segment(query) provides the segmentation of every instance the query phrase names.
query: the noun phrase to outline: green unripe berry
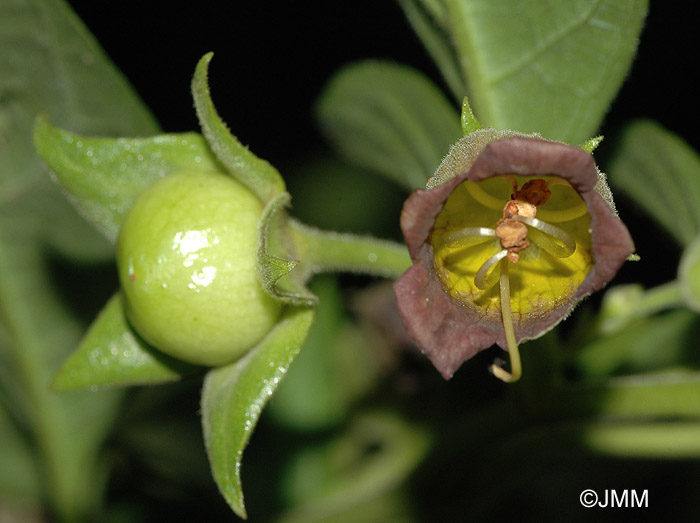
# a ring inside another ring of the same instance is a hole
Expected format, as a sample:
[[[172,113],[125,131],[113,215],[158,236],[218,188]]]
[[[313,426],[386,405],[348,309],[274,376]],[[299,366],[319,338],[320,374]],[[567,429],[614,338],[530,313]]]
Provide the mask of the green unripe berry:
[[[124,220],[117,244],[117,264],[129,320],[140,335],[150,344],[168,354],[188,362],[214,366],[231,362],[251,348],[274,326],[280,311],[280,304],[264,293],[257,270],[257,230],[262,211],[261,202],[244,186],[229,176],[214,172],[180,171],[161,179],[140,196]]]

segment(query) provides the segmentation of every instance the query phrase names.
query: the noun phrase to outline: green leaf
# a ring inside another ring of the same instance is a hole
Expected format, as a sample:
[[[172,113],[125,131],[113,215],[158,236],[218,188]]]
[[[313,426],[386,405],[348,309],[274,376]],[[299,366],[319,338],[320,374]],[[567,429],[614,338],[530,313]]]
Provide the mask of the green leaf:
[[[696,458],[700,456],[700,421],[664,421],[663,422],[613,423],[598,423],[585,428],[581,437],[586,445],[598,452],[610,455],[652,459],[663,459]]]
[[[230,365],[211,370],[206,377],[202,394],[202,421],[206,446],[214,477],[222,494],[235,513],[246,518],[240,473],[242,454],[265,404],[298,354],[313,321],[314,308],[289,307],[277,326],[252,350],[238,361]]]
[[[333,78],[321,96],[317,109],[317,115],[326,134],[348,160],[360,166],[370,168],[400,184],[408,190],[423,188],[453,142],[461,136],[460,118],[456,110],[439,90],[426,77],[409,67],[383,62],[363,62],[346,67]]]
[[[641,284],[626,284],[613,287],[606,291],[598,318],[598,332],[604,336],[615,333],[639,319],[648,317],[665,310],[691,304],[683,296],[683,287],[677,279],[645,291]]]
[[[48,389],[52,378],[62,359],[77,345],[84,327],[62,292],[58,274],[50,271],[51,261],[46,254],[57,248],[65,255],[87,259],[110,257],[112,247],[79,216],[49,177],[33,147],[32,132],[37,114],[46,112],[57,125],[69,126],[80,132],[115,135],[154,134],[158,124],[63,0],[19,0],[0,3],[0,182],[0,319],[10,367],[6,369],[27,404],[19,405],[17,416],[26,418],[28,426],[24,427],[37,457],[38,482],[47,517],[63,521],[87,520],[101,501],[107,463],[100,458],[107,432],[112,426],[122,395],[114,390],[98,394],[82,391],[59,394]],[[71,277],[83,278],[83,267],[74,266]]]
[[[110,300],[90,328],[77,350],[65,361],[54,379],[53,388],[63,390],[110,385],[129,385],[167,382],[180,379],[185,375],[191,375],[201,371],[201,367],[191,365],[166,355],[147,344],[134,332],[127,320],[121,295],[117,293]]]
[[[174,171],[190,169],[201,170],[222,170],[201,135],[192,133],[162,135],[146,138],[94,138],[76,135],[53,127],[43,118],[37,120],[35,131],[35,142],[39,153],[71,197],[82,214],[105,234],[110,241],[115,241],[124,218],[138,196],[159,179]]]
[[[83,258],[106,258],[112,253],[109,244],[85,223],[46,176],[45,170],[32,145],[32,130],[36,114],[49,114],[53,122],[63,122],[78,131],[109,135],[150,134],[157,132],[157,124],[131,87],[108,59],[93,38],[62,0],[20,0],[16,2],[3,2],[0,8],[0,97],[0,148],[2,152],[0,164],[0,205],[12,199],[22,198],[27,192],[47,197],[41,206],[44,223],[40,232],[44,240],[71,256]]]
[[[462,76],[457,56],[451,42],[446,23],[446,11],[440,0],[397,0],[403,10],[407,19],[442,73],[444,79],[456,100],[461,101],[467,91],[466,83]]]
[[[0,504],[7,505],[9,500],[25,504],[32,504],[40,506],[41,494],[39,482],[39,472],[36,468],[38,464],[28,440],[24,436],[4,409],[0,402],[0,464]]]
[[[610,181],[638,204],[682,245],[688,245],[700,232],[700,157],[680,138],[653,121],[641,120],[629,124],[623,132],[618,149],[609,166]]]
[[[682,309],[640,320],[632,321],[623,329],[609,336],[599,337],[584,347],[575,357],[576,365],[589,377],[600,377],[623,371],[627,373],[662,369],[670,365],[678,365],[690,334],[696,324],[697,316],[686,310]]]
[[[548,414],[570,417],[593,416],[597,418],[604,417],[609,419],[628,420],[674,419],[683,420],[697,420],[700,412],[700,373],[681,369],[676,369],[655,373],[626,376],[594,383],[559,388],[552,397],[552,403],[558,406],[558,411]]]
[[[523,132],[539,132],[545,137],[576,144],[581,143],[596,133],[607,110],[623,82],[634,57],[647,6],[647,0],[573,0],[565,2],[544,2],[536,0],[446,0],[447,18],[463,72],[468,84],[468,93],[476,114],[483,125]]]
[[[284,181],[275,168],[266,161],[257,157],[238,141],[229,131],[227,127],[218,114],[211,100],[207,76],[209,63],[213,57],[213,53],[208,53],[202,57],[197,65],[192,82],[192,92],[197,113],[203,133],[216,156],[220,161],[235,178],[246,186],[265,203],[278,194],[285,191]]]
[[[78,342],[82,326],[64,305],[51,276],[46,269],[46,262],[41,248],[31,236],[27,236],[30,220],[25,220],[24,227],[13,219],[23,217],[16,209],[0,209],[0,322],[9,335],[9,349],[12,354],[12,370],[30,403],[27,415],[42,461],[43,486],[48,489],[43,495],[49,498],[56,512],[64,515],[66,520],[78,519],[80,515],[92,510],[102,486],[99,481],[105,471],[97,459],[104,438],[113,421],[113,417],[120,403],[121,395],[112,391],[96,395],[83,392],[59,394],[50,391],[49,386],[53,374],[63,358]],[[6,216],[5,211],[17,211]]]

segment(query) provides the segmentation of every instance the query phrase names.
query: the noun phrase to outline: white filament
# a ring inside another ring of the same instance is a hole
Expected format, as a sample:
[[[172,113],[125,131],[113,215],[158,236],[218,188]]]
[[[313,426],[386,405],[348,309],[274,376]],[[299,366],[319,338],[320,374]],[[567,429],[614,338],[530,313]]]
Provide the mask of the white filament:
[[[500,275],[498,271],[492,270],[495,265],[507,255],[508,251],[503,249],[486,260],[479,269],[476,274],[474,280],[476,287],[482,290],[487,290],[494,286],[499,280]]]
[[[514,214],[513,219],[523,223],[535,229],[528,234],[528,237],[546,251],[556,257],[563,258],[569,257],[575,252],[576,244],[572,237],[560,228],[538,219]],[[560,243],[553,241],[550,237],[559,241]],[[536,231],[538,231],[544,234],[540,234]]]
[[[465,246],[482,242],[491,237],[495,237],[496,233],[494,229],[483,227],[469,227],[453,231],[443,236],[445,242],[449,244],[454,244],[458,243]]]
[[[583,202],[575,206],[567,209],[558,210],[538,209],[538,213],[541,217],[550,222],[559,222],[570,221],[585,215],[588,212],[586,204]]]

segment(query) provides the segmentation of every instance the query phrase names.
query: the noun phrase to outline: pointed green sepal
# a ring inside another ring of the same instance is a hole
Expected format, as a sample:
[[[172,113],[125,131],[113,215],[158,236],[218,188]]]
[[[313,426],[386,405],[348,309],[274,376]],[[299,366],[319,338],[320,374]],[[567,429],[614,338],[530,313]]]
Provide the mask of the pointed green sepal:
[[[300,270],[294,271],[300,261],[288,258],[295,257],[295,250],[290,243],[291,237],[288,233],[287,226],[289,218],[286,211],[291,196],[285,192],[278,195],[267,204],[260,221],[258,256],[258,268],[263,287],[268,294],[282,302],[298,305],[313,305],[318,302],[318,298],[306,288],[305,283],[309,276]]]
[[[78,348],[63,364],[55,376],[52,387],[57,390],[69,390],[104,386],[146,384],[159,383],[178,380],[184,376],[202,372],[202,367],[191,365],[170,357],[158,351],[147,344],[132,330],[126,318],[121,293],[116,293],[108,302],[90,328]]]
[[[603,135],[598,135],[600,136],[593,137],[589,139],[580,146],[580,148],[590,153],[592,153],[599,145],[603,141],[604,137]]]
[[[264,204],[275,196],[285,191],[285,185],[281,176],[275,168],[266,161],[256,156],[244,146],[231,133],[218,114],[211,99],[208,83],[208,66],[214,53],[208,53],[202,57],[197,65],[192,82],[192,93],[196,110],[202,130],[213,152],[229,173],[251,190]]]
[[[213,475],[222,494],[235,513],[242,518],[246,517],[240,473],[243,452],[257,423],[264,406],[298,354],[311,326],[314,315],[314,308],[289,307],[273,330],[253,349],[235,363],[211,370],[206,376],[202,393],[202,421],[205,443]]]
[[[467,97],[465,96],[463,99],[461,117],[461,124],[463,135],[467,135],[483,128],[476,118],[470,105]]]
[[[202,136],[195,133],[169,134],[143,138],[97,138],[78,135],[53,127],[44,116],[37,120],[34,132],[34,140],[38,153],[51,170],[59,184],[64,188],[83,217],[104,233],[109,240],[115,241],[124,218],[139,195],[158,180],[172,172],[180,170],[222,170]]]

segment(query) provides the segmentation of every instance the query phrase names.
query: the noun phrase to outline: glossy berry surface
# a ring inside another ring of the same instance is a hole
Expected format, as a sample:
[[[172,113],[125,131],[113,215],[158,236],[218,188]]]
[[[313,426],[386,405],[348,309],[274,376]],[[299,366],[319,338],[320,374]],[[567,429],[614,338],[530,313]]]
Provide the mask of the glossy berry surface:
[[[262,211],[262,204],[248,189],[227,175],[213,172],[181,171],[167,176],[153,185],[136,202],[123,222],[117,245],[117,264],[129,320],[140,335],[149,343],[161,351],[188,362],[206,365],[220,365],[233,361],[255,345],[274,326],[281,306],[264,292],[259,279],[256,262],[258,222]]]

